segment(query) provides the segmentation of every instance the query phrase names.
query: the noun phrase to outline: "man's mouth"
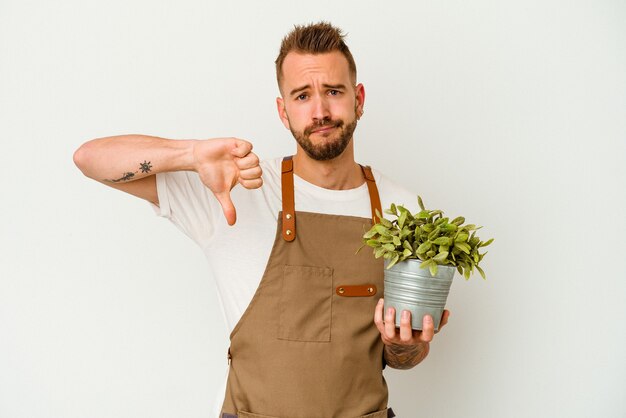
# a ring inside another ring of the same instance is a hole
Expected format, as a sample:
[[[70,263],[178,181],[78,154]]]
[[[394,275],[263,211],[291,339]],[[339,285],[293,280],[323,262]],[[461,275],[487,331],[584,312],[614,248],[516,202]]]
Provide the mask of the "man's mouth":
[[[336,128],[338,128],[343,124],[339,121],[330,121],[328,122],[327,122],[322,125],[315,126],[306,130],[310,133],[309,134],[315,133],[322,134],[323,134],[331,131]]]
[[[320,127],[315,129],[310,132],[312,133],[322,133],[327,132],[331,130],[336,128],[336,126],[327,126],[323,127]]]

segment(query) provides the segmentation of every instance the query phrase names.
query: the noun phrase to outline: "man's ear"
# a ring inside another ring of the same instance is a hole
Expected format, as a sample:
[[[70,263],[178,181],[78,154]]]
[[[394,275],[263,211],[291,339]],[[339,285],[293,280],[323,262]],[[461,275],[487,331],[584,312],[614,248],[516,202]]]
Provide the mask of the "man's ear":
[[[276,100],[277,110],[280,118],[282,122],[286,129],[290,129],[289,119],[288,118],[284,104],[284,100],[280,97],[277,97]]]
[[[359,118],[363,113],[364,111],[365,95],[365,91],[364,87],[362,83],[360,83],[355,87],[356,95],[356,111]]]

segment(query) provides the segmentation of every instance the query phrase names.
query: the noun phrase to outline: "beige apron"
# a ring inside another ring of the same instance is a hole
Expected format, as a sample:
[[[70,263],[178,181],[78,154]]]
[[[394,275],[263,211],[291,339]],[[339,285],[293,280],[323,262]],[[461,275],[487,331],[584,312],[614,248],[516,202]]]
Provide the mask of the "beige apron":
[[[380,209],[380,202],[375,182],[369,166],[362,169],[369,189],[373,219],[294,211],[293,164],[291,157],[285,157],[282,163],[282,210],[279,216],[275,241],[263,277],[249,306],[230,335],[229,361],[230,365],[222,418],[386,418],[394,415],[387,407],[388,392],[383,374],[383,344],[373,320],[374,310],[383,288],[383,261],[373,257],[370,251],[355,252],[362,244],[361,237],[375,218],[375,208]]]

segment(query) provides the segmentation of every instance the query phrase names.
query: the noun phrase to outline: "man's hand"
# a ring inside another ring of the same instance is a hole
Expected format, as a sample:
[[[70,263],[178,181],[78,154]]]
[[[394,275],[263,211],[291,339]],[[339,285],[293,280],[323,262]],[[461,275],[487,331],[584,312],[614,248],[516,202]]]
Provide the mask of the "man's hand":
[[[434,331],[434,325],[432,317],[428,315],[424,317],[423,322],[422,331],[411,329],[411,316],[410,311],[403,310],[399,329],[395,324],[395,309],[391,306],[383,315],[384,305],[384,299],[380,298],[375,310],[374,321],[381,335],[381,338],[385,345],[385,358],[387,362],[391,367],[401,369],[407,369],[412,367],[419,363],[427,356],[429,349],[429,344],[438,331]],[[447,324],[450,313],[448,310],[444,310],[439,327],[439,331]]]
[[[248,189],[259,188],[262,184],[262,172],[257,155],[251,152],[252,144],[245,140],[234,138],[217,138],[207,140],[195,141],[193,151],[194,169],[199,175],[201,180],[214,194],[222,207],[226,219],[229,225],[233,225],[236,221],[236,211],[230,196],[230,191],[238,182]]]

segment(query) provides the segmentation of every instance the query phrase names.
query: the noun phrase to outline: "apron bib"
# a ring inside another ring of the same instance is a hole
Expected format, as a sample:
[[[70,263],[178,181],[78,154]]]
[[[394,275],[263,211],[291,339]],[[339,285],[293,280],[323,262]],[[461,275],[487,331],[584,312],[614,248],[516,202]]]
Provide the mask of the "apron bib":
[[[354,252],[361,246],[363,233],[371,228],[377,207],[380,212],[380,202],[375,182],[369,167],[362,167],[370,194],[373,219],[294,211],[293,164],[290,156],[282,161],[282,210],[279,214],[275,241],[262,279],[251,302],[230,335],[229,361],[230,365],[225,398],[222,408],[222,418],[386,418],[394,415],[387,407],[387,385],[383,376],[383,344],[373,319],[376,303],[383,293],[383,260],[374,258],[369,251]]]

